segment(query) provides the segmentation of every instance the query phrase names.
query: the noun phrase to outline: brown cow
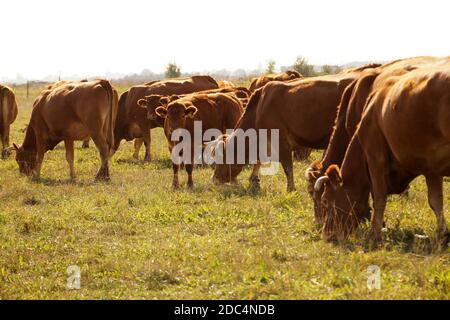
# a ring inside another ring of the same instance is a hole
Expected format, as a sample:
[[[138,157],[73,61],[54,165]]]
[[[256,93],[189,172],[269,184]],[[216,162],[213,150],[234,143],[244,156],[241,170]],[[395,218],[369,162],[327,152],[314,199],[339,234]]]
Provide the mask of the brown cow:
[[[439,62],[440,58],[430,57],[415,57],[396,61],[380,66],[373,68],[368,68],[361,73],[360,77],[347,87],[342,97],[335,123],[335,127],[328,146],[321,161],[314,161],[305,172],[305,176],[308,181],[308,190],[314,202],[314,210],[316,223],[319,228],[323,226],[323,214],[320,203],[322,188],[315,190],[314,186],[319,178],[324,175],[326,169],[333,164],[340,166],[344,158],[350,140],[354,133],[363,113],[367,98],[373,90],[382,85],[385,80],[393,75],[400,75],[408,72],[420,67],[425,67],[431,64]],[[370,211],[366,211],[366,218],[370,218]]]
[[[367,198],[371,192],[373,196],[374,212],[371,223],[371,239],[378,243],[381,239],[381,230],[388,193],[399,193],[414,179],[421,174],[425,176],[428,189],[428,201],[437,218],[438,235],[446,244],[450,238],[443,212],[443,176],[450,176],[450,63],[445,61],[430,67],[423,67],[401,75],[391,75],[370,94],[359,125],[352,138],[343,161],[341,170],[337,165],[331,165],[326,169],[324,178],[319,181],[324,189],[321,198],[322,207],[325,212],[324,234],[326,239],[344,238],[355,229],[368,207]]]
[[[161,106],[156,109],[156,113],[161,117],[165,119],[164,126],[164,130],[171,149],[177,143],[171,141],[172,133],[177,129],[184,129],[188,130],[191,136],[191,163],[185,163],[185,168],[188,175],[188,187],[192,189],[193,185],[192,175],[194,160],[194,121],[201,121],[202,125],[202,129],[201,136],[207,130],[213,128],[225,133],[227,129],[233,129],[241,116],[243,111],[241,103],[235,98],[223,93],[214,93],[210,94],[197,94],[189,95],[171,102],[166,106]],[[179,185],[178,176],[179,164],[173,163],[173,187],[178,189]]]
[[[172,79],[152,82],[148,85],[142,85],[134,86],[120,96],[119,103],[119,111],[114,132],[115,138],[115,142],[114,151],[118,149],[120,142],[124,139],[128,141],[138,138],[142,138],[145,145],[145,161],[151,161],[150,150],[151,136],[150,129],[163,126],[163,120],[151,120],[147,119],[145,110],[137,105],[138,100],[152,94],[166,95],[190,93],[205,90],[218,88],[217,82],[212,78],[208,76],[192,76],[192,77]],[[134,157],[137,158],[140,145],[138,143],[135,147]]]
[[[19,166],[19,171],[34,178],[39,180],[41,167],[45,152],[53,149],[59,142],[64,141],[66,149],[66,158],[69,164],[71,179],[75,179],[73,141],[78,140],[83,140],[90,136],[99,150],[101,159],[101,166],[96,176],[96,180],[109,180],[109,174],[108,159],[113,150],[114,144],[113,130],[117,113],[117,93],[107,80],[86,81],[59,83],[42,92],[40,96],[35,100],[30,122],[27,128],[25,138],[21,147],[14,146],[16,153],[16,160]]]
[[[268,83],[272,81],[282,81],[282,82],[296,79],[300,79],[304,77],[301,74],[296,71],[292,70],[288,70],[279,74],[269,75],[263,75],[259,77],[255,78],[253,78],[249,88],[249,90],[253,92],[258,89],[264,86]]]
[[[5,86],[0,85],[0,138],[2,145],[2,150],[1,155],[2,159],[7,158],[10,154],[9,141],[10,127],[17,117],[18,111],[15,95],[11,89]]]
[[[302,147],[321,149],[326,148],[332,130],[337,108],[342,94],[347,85],[355,79],[359,73],[352,74],[341,74],[302,79],[290,82],[271,82],[262,88],[255,91],[251,97],[245,112],[237,127],[244,130],[251,129],[279,129],[279,159],[288,179],[287,188],[289,192],[295,190],[293,174],[292,152]],[[213,178],[215,182],[221,183],[232,182],[243,169],[243,165],[233,164],[221,164],[216,166]],[[259,163],[256,163],[249,181],[255,186],[259,187]],[[226,146],[237,138],[232,135],[227,138]],[[248,142],[244,153],[248,154]],[[218,138],[215,143],[221,142]]]

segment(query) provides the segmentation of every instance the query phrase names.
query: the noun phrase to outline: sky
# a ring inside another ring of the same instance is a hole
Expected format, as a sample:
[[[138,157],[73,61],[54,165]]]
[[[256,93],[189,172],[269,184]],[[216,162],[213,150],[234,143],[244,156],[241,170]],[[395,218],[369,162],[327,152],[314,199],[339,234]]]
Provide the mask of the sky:
[[[297,56],[304,56],[312,64],[342,64],[354,61],[383,61],[419,55],[450,55],[450,20],[448,16],[450,5],[446,0],[409,1],[393,0],[362,1],[352,0],[295,0],[261,0],[257,1],[239,0],[218,1],[214,0],[166,0],[162,1],[120,0],[87,0],[67,1],[41,0],[37,1],[9,0],[2,1],[0,25],[0,78],[22,76],[27,79],[36,80],[51,74],[90,76],[98,76],[108,73],[135,73],[147,68],[157,73],[164,71],[167,62],[174,61],[181,66],[183,72],[196,72],[225,69],[231,70],[242,69],[252,70],[265,66],[269,60],[274,59],[277,67],[291,65]]]

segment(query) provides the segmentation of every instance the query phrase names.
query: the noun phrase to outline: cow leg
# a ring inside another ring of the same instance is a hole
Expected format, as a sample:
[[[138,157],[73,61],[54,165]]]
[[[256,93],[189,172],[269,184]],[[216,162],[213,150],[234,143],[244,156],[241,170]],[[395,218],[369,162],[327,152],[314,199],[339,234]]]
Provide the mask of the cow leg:
[[[293,171],[293,159],[291,150],[285,147],[281,146],[280,147],[280,154],[279,156],[281,165],[282,165],[284,171],[287,178],[287,192],[291,192],[295,191],[295,187]]]
[[[146,129],[145,131],[144,129],[143,139],[145,147],[145,155],[144,160],[145,162],[149,162],[151,161],[150,146],[151,140],[151,136],[150,129]]]
[[[75,180],[74,161],[74,144],[73,140],[65,140],[66,158],[67,161],[69,165],[70,172],[70,176],[71,180]]]
[[[84,140],[83,139],[82,148],[84,149],[88,149],[89,147],[90,140],[89,138]]]
[[[178,189],[179,187],[179,180],[178,176],[179,166],[180,168],[179,164],[172,163],[173,171],[173,177],[172,186],[174,189]]]
[[[2,150],[4,150],[6,147],[4,142],[3,133],[4,130],[1,124],[0,125],[0,142],[2,146]]]
[[[143,139],[139,138],[135,138],[137,139],[134,139],[134,152],[133,157],[135,160],[139,160],[139,152],[142,145],[144,143]]]
[[[33,174],[32,180],[37,181],[41,180],[40,179],[40,176],[42,164],[44,157],[44,149],[38,145],[37,150],[36,161],[36,165],[34,169]]]
[[[260,189],[260,180],[259,173],[261,165],[261,164],[258,160],[257,163],[253,165],[253,169],[249,179],[250,184],[250,188]]]
[[[8,150],[9,144],[9,125],[4,125],[0,133],[0,135],[2,146],[2,151],[1,155],[2,159],[5,159],[9,157],[10,155],[10,151]]]
[[[96,146],[99,151],[101,160],[101,164],[100,168],[97,173],[95,180],[98,181],[108,181],[110,180],[109,171],[109,164],[108,166],[110,147],[104,138],[98,135],[91,135],[91,136]]]
[[[188,180],[187,187],[190,189],[194,188],[193,187],[193,181],[192,174],[194,165],[192,164],[185,164],[185,169],[188,175]]]
[[[443,240],[444,245],[448,243],[450,235],[445,218],[443,210],[443,178],[438,176],[426,176],[426,181],[428,189],[428,201],[430,206],[436,215],[438,227],[438,238]]]
[[[369,136],[374,139],[372,143],[381,147],[377,153],[372,153],[372,150],[369,146],[366,156],[372,190],[374,212],[371,218],[371,225],[370,238],[375,246],[382,241],[382,230],[384,222],[384,213],[387,201],[387,187],[386,178],[388,174],[387,170],[388,166],[387,156],[381,150],[386,150],[384,140],[380,139],[376,139],[376,133]]]

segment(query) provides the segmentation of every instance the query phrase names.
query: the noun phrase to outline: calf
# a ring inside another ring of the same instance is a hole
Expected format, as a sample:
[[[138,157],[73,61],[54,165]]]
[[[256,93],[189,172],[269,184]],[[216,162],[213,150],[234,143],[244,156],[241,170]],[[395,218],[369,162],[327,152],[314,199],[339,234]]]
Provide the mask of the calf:
[[[241,116],[243,112],[243,108],[238,100],[223,93],[214,93],[212,94],[196,94],[187,96],[168,103],[168,105],[156,108],[156,114],[165,119],[164,124],[164,130],[170,146],[172,147],[177,143],[171,140],[172,134],[176,129],[185,129],[189,131],[191,138],[190,144],[191,148],[191,160],[189,164],[185,162],[185,168],[188,175],[188,187],[192,189],[193,185],[192,174],[195,154],[194,153],[195,144],[194,137],[194,121],[202,121],[202,137],[204,131],[210,129],[217,129],[224,133],[229,129],[233,129]],[[173,163],[173,180],[172,184],[173,188],[179,188],[179,182],[178,178],[179,164]]]

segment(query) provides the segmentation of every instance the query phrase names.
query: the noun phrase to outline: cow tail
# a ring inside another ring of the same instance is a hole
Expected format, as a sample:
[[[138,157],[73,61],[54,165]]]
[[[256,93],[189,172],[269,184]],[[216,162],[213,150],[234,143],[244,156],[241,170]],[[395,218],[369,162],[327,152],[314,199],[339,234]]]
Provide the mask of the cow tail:
[[[101,80],[101,85],[106,92],[108,96],[109,108],[109,120],[107,130],[106,139],[110,149],[110,154],[114,153],[113,152],[114,144],[114,131],[115,115],[117,115],[117,99],[115,96],[115,91],[112,87],[109,81],[105,80]]]

